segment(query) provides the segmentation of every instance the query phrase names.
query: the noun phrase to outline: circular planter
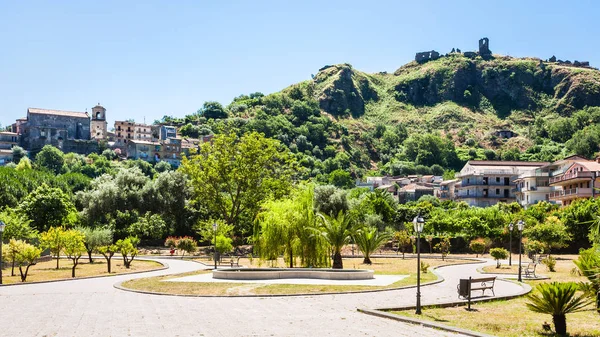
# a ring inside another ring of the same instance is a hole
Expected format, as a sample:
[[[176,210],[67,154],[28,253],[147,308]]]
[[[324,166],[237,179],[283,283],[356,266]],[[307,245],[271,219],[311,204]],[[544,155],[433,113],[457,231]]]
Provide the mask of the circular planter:
[[[361,269],[323,269],[301,268],[234,268],[230,269],[213,270],[213,279],[246,280],[262,280],[275,279],[298,278],[317,279],[340,280],[358,280],[373,279],[374,271]]]

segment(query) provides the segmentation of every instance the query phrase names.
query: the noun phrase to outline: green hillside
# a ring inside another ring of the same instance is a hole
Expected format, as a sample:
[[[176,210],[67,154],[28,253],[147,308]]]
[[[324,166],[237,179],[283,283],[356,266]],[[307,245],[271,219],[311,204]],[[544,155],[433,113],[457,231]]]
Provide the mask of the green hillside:
[[[357,70],[348,64],[325,66],[310,80],[299,83],[267,96],[257,93],[237,97],[225,108],[214,102],[208,102],[195,114],[180,118],[165,117],[159,122],[180,124],[182,135],[191,136],[232,130],[238,132],[256,130],[281,141],[294,151],[308,175],[323,181],[332,180],[350,183],[347,175],[339,170],[352,172],[353,178],[373,172],[394,174],[429,173],[440,174],[445,170],[458,169],[469,159],[496,159],[551,160],[573,153],[591,157],[599,150],[600,134],[597,124],[600,118],[600,70],[542,61],[534,58],[515,58],[497,55],[486,60],[478,56],[472,59],[456,52],[439,59],[423,63],[411,62],[390,73],[368,74]],[[512,137],[504,138],[499,132],[512,131]]]

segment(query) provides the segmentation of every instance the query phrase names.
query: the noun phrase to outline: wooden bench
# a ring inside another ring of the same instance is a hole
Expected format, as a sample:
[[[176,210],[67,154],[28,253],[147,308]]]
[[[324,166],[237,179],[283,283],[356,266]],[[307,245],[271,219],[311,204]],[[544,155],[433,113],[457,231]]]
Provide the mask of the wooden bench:
[[[457,290],[460,298],[471,299],[471,292],[475,290],[482,290],[482,297],[487,289],[491,290],[493,296],[495,296],[494,290],[494,286],[496,278],[494,275],[494,277],[476,278],[469,277],[469,279],[461,279],[457,286]]]
[[[530,262],[524,270],[525,274],[525,277],[533,278],[537,278],[535,272],[537,264],[538,263],[532,262]]]
[[[239,267],[239,260],[241,256],[225,256],[221,255],[219,260],[218,263],[220,265],[225,265],[229,264],[232,267],[237,266],[235,267]]]

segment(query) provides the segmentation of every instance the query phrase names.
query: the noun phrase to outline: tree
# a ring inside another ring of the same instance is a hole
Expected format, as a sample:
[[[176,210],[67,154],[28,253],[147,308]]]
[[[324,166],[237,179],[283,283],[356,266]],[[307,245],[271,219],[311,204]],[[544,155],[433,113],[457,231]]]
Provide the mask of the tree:
[[[267,201],[263,206],[264,211],[258,214],[257,219],[257,225],[254,231],[254,236],[255,248],[260,257],[267,260],[275,260],[281,253],[289,264],[289,268],[293,268],[295,256],[300,249],[299,244],[300,231],[303,229],[298,226],[297,215],[294,211],[294,200],[290,199],[283,199],[275,201]]]
[[[28,159],[30,158],[24,157],[19,161],[19,162],[15,169],[18,171],[29,170],[33,169],[32,168],[31,160]]]
[[[472,251],[476,253],[476,257],[478,257],[479,254],[484,254],[486,248],[486,244],[484,240],[482,238],[478,238],[470,241],[469,247]]]
[[[171,164],[169,162],[163,161],[159,161],[155,166],[155,170],[159,173],[170,171],[173,169]]]
[[[125,268],[129,269],[131,264],[135,257],[138,253],[137,246],[139,243],[139,238],[130,236],[124,239],[118,240],[115,245],[117,246],[122,255]]]
[[[347,197],[347,192],[335,186],[331,185],[323,185],[321,186],[316,186],[314,189],[314,207],[320,212],[327,215],[336,215],[341,211],[346,212],[349,208]]]
[[[24,215],[19,213],[14,210],[9,208],[5,208],[4,211],[0,212],[0,220],[6,224],[3,235],[3,239],[7,240],[14,239],[28,241],[32,241],[36,239],[38,235],[38,232],[30,226],[31,221]]]
[[[85,237],[83,233],[76,229],[72,229],[64,232],[63,237],[64,243],[63,250],[66,256],[71,260],[73,264],[72,269],[72,278],[75,278],[75,271],[81,257],[86,251],[85,243]]]
[[[16,164],[19,164],[21,159],[27,156],[27,153],[22,147],[18,146],[14,146],[12,149],[13,162]]]
[[[166,230],[166,223],[159,214],[152,214],[148,211],[144,216],[140,217],[137,222],[133,223],[129,228],[129,234],[136,237],[152,239],[158,239],[162,238]]]
[[[216,248],[215,246],[216,251],[220,254],[222,254],[230,252],[233,248],[232,243],[232,239],[223,235],[217,235],[216,240]]]
[[[544,222],[536,225],[525,230],[524,234],[528,239],[535,240],[542,242],[545,247],[545,251],[549,253],[552,248],[561,248],[566,246],[567,242],[571,240],[571,235],[567,232],[567,228],[560,219],[555,216],[548,216]]]
[[[329,183],[337,187],[342,188],[351,188],[355,186],[354,181],[351,176],[349,172],[346,171],[341,169],[338,169],[330,173],[329,178]]]
[[[44,249],[49,249],[51,253],[56,257],[56,269],[59,269],[59,263],[60,253],[63,249],[65,244],[65,230],[61,227],[51,227],[47,232],[41,233],[40,237],[40,241],[41,245]]]
[[[76,215],[76,210],[68,195],[58,188],[53,188],[43,183],[23,200],[17,208],[17,212],[26,215],[31,221],[31,225],[39,231],[44,231],[51,227],[61,226],[71,222],[70,216]]]
[[[364,256],[363,264],[372,264],[370,257],[370,255],[388,241],[392,237],[389,233],[379,231],[374,227],[361,228],[363,229],[358,230],[354,236],[354,240]]]
[[[195,252],[197,248],[197,244],[195,240],[191,237],[187,236],[178,238],[176,248],[182,251],[182,259],[186,252],[190,255],[194,252]]]
[[[9,244],[4,244],[2,247],[2,260],[11,262],[12,267],[11,270],[11,276],[14,276],[14,270],[17,258],[18,250],[19,252],[19,247],[18,243],[23,241],[14,239],[10,239],[8,243]],[[0,264],[4,263],[0,260]]]
[[[552,315],[556,333],[562,336],[566,335],[567,331],[566,318],[566,314],[582,311],[590,302],[584,295],[576,296],[578,288],[577,284],[570,282],[561,283],[559,282],[554,282],[550,283],[544,283],[537,285],[536,292],[527,295],[528,300],[527,307],[534,312]]]
[[[394,240],[397,241],[398,247],[398,251],[402,251],[402,258],[404,259],[405,254],[406,250],[412,248],[412,240],[410,236],[406,230],[401,230],[403,231],[399,231],[394,234]]]
[[[119,251],[119,247],[114,244],[110,244],[112,245],[109,245],[97,247],[97,251],[101,254],[103,255],[107,262],[107,271],[110,275],[111,271],[111,260],[115,253]]]
[[[198,111],[203,117],[213,119],[219,119],[228,118],[227,113],[223,107],[219,102],[213,101],[208,101],[203,104],[203,108]]]
[[[492,248],[490,251],[490,255],[496,260],[497,264],[497,268],[500,268],[501,265],[500,260],[508,258],[508,256],[509,252],[506,249],[502,248]]]
[[[35,160],[37,165],[41,167],[45,168],[56,174],[60,173],[63,167],[64,163],[64,155],[62,151],[55,147],[51,145],[45,145],[42,149],[36,156]]]
[[[449,237],[442,237],[440,242],[433,247],[439,252],[440,252],[442,256],[442,260],[444,260],[447,255],[449,254],[451,245]]]
[[[181,168],[183,172],[189,176],[190,183],[194,190],[196,203],[206,205],[208,209],[218,215],[243,235],[245,231],[249,231],[251,223],[258,212],[260,204],[269,197],[279,198],[289,192],[294,174],[294,161],[284,146],[275,140],[269,139],[258,133],[250,133],[239,137],[233,134],[224,134],[215,136],[211,143],[202,144],[198,154],[188,158],[183,159]],[[240,223],[242,218],[249,219],[248,227],[242,228]]]
[[[20,240],[16,240],[15,246],[17,247],[16,251],[15,260],[19,267],[20,277],[22,282],[25,282],[27,277],[30,266],[33,265],[40,256],[42,251],[38,248],[32,245]],[[25,270],[23,270],[23,266],[25,266]],[[14,239],[10,241],[15,241]]]
[[[333,263],[332,268],[337,269],[343,269],[343,265],[341,253],[341,250],[344,245],[348,244],[357,229],[353,219],[341,210],[335,217],[326,215],[320,213],[320,225],[317,231],[329,245],[333,253]]]
[[[110,229],[100,228],[94,228],[85,227],[77,229],[84,235],[85,248],[88,254],[89,262],[93,264],[92,253],[97,251],[98,247],[111,245],[113,241],[113,234]]]

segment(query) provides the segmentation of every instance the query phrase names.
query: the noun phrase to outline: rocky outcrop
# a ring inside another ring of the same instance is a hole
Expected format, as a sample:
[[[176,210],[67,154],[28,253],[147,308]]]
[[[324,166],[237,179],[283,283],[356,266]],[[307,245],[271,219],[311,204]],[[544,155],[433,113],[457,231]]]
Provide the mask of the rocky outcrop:
[[[377,92],[372,88],[368,78],[362,75],[355,74],[351,67],[345,64],[337,66],[337,73],[331,74],[334,79],[331,84],[325,87],[318,99],[320,108],[324,111],[334,115],[351,115],[356,117],[364,114],[365,108],[365,103],[370,100],[378,100]],[[322,82],[323,76],[316,75]],[[329,72],[331,67],[328,66]]]
[[[555,98],[557,111],[566,113],[592,105],[600,105],[600,72],[593,69],[579,69],[551,65],[532,59],[523,60],[515,59],[496,61],[470,60],[458,57],[455,63],[445,63],[443,67],[431,67],[424,69],[413,68],[408,71],[396,71],[399,80],[395,88],[397,100],[416,105],[433,105],[448,100],[469,105],[477,105],[484,98],[492,104],[499,115],[505,115],[514,110],[534,110],[539,109],[540,96],[544,95]],[[415,72],[421,75],[414,76]]]

